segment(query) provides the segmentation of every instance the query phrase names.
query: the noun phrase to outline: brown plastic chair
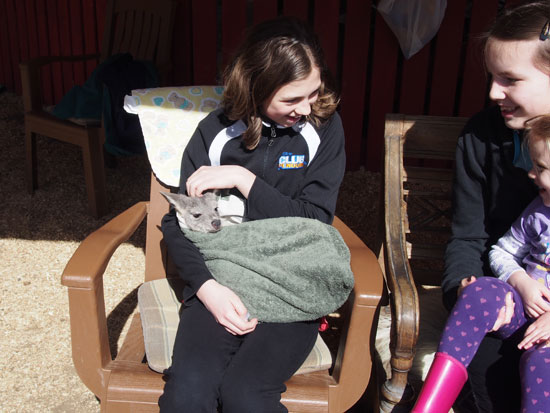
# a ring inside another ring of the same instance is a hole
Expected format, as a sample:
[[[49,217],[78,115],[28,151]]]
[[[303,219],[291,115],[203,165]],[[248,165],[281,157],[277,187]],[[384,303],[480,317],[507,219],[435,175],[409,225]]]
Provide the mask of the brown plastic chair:
[[[143,411],[158,411],[157,403],[164,386],[163,376],[149,368],[146,361],[141,321],[139,312],[134,316],[124,341],[115,359],[111,356],[105,310],[103,290],[103,274],[114,251],[133,234],[143,220],[147,217],[145,281],[177,276],[164,247],[159,227],[162,216],[169,210],[168,204],[159,192],[169,190],[152,172],[150,201],[138,203],[116,217],[86,238],[78,248],[68,263],[62,276],[62,284],[68,287],[73,361],[77,372],[84,383],[101,401],[102,411],[116,412]],[[333,224],[341,233],[351,252],[351,266],[355,279],[355,287],[346,304],[342,307],[339,343],[334,363],[331,369],[293,376],[287,383],[287,391],[283,394],[282,401],[291,412],[344,412],[354,405],[365,392],[371,380],[372,375],[374,342],[378,320],[379,306],[384,286],[382,273],[376,257],[357,236],[337,217]],[[376,403],[377,397],[369,401]]]
[[[81,56],[51,56],[39,57],[20,64],[25,118],[26,176],[26,186],[31,195],[37,187],[37,164],[36,135],[39,134],[81,147],[83,156],[84,173],[90,212],[94,217],[100,217],[108,211],[106,193],[103,148],[105,137],[103,126],[83,126],[69,121],[61,120],[46,112],[42,101],[41,74],[41,67],[57,62],[72,62],[95,59],[103,61],[108,57],[117,53],[128,52],[136,59],[154,61],[162,79],[170,70],[171,50],[175,3],[171,0],[140,1],[132,0],[109,0],[107,4],[105,24],[101,54]]]
[[[408,382],[408,373],[412,366],[419,332],[419,300],[418,289],[427,286],[440,286],[443,269],[443,259],[446,243],[450,235],[451,205],[451,192],[456,143],[467,118],[426,116],[410,116],[399,114],[387,114],[385,125],[384,213],[383,229],[384,235],[383,257],[379,260],[385,261],[385,275],[389,291],[392,318],[390,348],[391,356],[391,375],[382,386],[380,412],[408,411],[414,401],[415,395]]]

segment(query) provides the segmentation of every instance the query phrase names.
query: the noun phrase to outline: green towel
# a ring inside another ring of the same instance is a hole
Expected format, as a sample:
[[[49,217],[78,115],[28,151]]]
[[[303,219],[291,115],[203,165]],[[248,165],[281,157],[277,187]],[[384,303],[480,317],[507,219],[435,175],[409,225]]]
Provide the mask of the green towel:
[[[255,317],[264,322],[287,322],[315,320],[336,310],[344,303],[353,288],[354,280],[350,265],[350,257],[349,250],[337,230],[333,227],[314,219],[290,217],[245,222],[241,224],[227,227],[216,233],[202,233],[184,229],[185,235],[199,248],[205,259],[208,268],[219,283],[232,289],[240,298],[248,310],[251,318]]]

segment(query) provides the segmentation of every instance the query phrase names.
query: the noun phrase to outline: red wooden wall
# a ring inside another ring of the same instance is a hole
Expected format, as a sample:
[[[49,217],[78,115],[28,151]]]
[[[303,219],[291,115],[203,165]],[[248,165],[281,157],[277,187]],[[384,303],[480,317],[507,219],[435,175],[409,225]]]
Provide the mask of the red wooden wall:
[[[262,20],[279,15],[295,15],[311,22],[320,36],[329,65],[341,89],[341,113],[346,133],[349,170],[355,170],[362,166],[372,170],[379,170],[381,165],[384,116],[389,112],[438,115],[469,116],[488,104],[486,99],[487,81],[476,36],[485,29],[502,6],[523,2],[519,0],[448,0],[446,13],[437,37],[409,60],[404,59],[396,39],[376,9],[377,0],[177,0],[179,4],[174,32],[173,60],[174,69],[172,85],[217,83],[218,75],[248,26]],[[97,52],[101,40],[106,0],[0,0],[0,84],[17,93],[21,93],[18,62],[40,55],[73,55]],[[44,96],[48,103],[54,103],[75,84],[82,84],[98,62],[92,62],[85,66],[81,64],[59,64],[43,72]]]

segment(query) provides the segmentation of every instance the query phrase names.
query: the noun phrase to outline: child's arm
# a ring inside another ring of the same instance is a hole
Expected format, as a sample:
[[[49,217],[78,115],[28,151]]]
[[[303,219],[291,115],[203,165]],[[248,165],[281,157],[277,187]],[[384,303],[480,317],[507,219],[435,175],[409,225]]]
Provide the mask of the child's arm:
[[[491,269],[495,275],[497,277],[506,283],[513,274],[520,273],[527,275],[522,266],[522,259],[529,253],[530,245],[517,239],[513,234],[511,230],[509,230],[501,237],[496,244],[492,246],[489,255],[489,261]]]
[[[525,312],[531,317],[535,318],[539,317],[550,310],[550,290],[544,285],[538,282],[532,278],[523,271],[523,273],[519,272],[514,273],[509,277],[508,282],[520,295],[522,299]]]
[[[550,291],[543,285],[531,278],[521,266],[523,258],[529,253],[531,244],[518,240],[510,229],[491,249],[489,256],[489,260],[491,268],[495,275],[500,279],[507,282],[518,291],[523,301],[525,312],[531,317],[535,318],[550,310]]]

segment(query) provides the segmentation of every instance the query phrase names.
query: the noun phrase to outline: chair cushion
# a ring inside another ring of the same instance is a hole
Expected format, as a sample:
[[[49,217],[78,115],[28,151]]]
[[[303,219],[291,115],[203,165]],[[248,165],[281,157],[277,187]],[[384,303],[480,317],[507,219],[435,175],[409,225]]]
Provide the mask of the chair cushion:
[[[189,86],[187,87],[167,87],[133,90],[131,96],[126,96],[124,102],[124,108],[127,112],[137,114],[139,118],[150,163],[157,178],[167,185],[174,187],[179,187],[181,160],[184,149],[200,121],[210,112],[219,107],[223,93],[223,87],[217,86]]]
[[[138,290],[138,307],[141,317],[147,362],[151,369],[161,373],[171,365],[171,359],[175,337],[179,321],[179,311],[181,307],[181,297],[178,297],[182,289],[182,281],[178,279],[160,279],[143,283]],[[332,366],[332,357],[330,351],[319,334],[313,349],[301,367],[295,374],[309,373],[314,371],[325,370]]]

